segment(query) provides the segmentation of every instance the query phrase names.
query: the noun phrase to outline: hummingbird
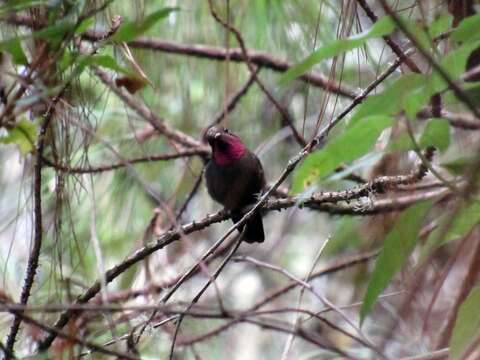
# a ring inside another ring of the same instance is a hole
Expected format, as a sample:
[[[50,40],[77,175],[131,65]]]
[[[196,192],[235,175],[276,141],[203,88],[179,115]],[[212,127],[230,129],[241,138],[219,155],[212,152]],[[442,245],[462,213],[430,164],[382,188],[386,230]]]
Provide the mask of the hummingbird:
[[[206,185],[210,196],[230,211],[232,221],[236,223],[246,214],[245,207],[256,203],[266,185],[265,175],[260,161],[255,154],[249,151],[239,136],[235,135],[225,128],[214,126],[207,129],[206,138],[212,150],[212,156],[206,167],[205,173]],[[243,239],[248,243],[263,242],[265,238],[261,214],[256,212],[245,224],[237,229],[243,233]]]

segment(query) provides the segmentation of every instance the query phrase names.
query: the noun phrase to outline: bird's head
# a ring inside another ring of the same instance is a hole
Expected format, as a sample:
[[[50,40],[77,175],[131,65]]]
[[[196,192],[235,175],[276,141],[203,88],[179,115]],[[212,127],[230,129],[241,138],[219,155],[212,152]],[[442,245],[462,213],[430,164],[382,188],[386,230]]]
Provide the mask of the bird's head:
[[[212,157],[216,164],[224,166],[232,164],[244,155],[247,149],[243,142],[239,137],[229,132],[228,129],[214,126],[207,130],[205,137],[212,149]]]

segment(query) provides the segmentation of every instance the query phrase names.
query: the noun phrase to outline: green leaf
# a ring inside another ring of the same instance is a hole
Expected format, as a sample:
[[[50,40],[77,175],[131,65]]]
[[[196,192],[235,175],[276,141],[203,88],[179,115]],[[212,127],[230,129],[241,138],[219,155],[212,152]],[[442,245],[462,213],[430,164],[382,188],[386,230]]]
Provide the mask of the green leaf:
[[[403,18],[402,21],[405,26],[410,33],[414,35],[415,41],[420,47],[424,49],[428,49],[432,47],[432,42],[427,31],[423,28],[419,26],[416,22],[409,19]]]
[[[421,259],[425,260],[429,254],[440,246],[457,239],[465,235],[472,230],[472,228],[480,222],[480,200],[472,200],[469,204],[462,207],[455,216],[455,217],[451,223],[451,215],[446,215],[441,219],[440,224],[435,230],[431,232],[421,252]],[[446,230],[446,225],[450,225]]]
[[[56,47],[65,36],[68,32],[74,30],[75,24],[66,19],[63,19],[52,25],[44,28],[29,34],[25,35],[17,36],[11,39],[7,39],[0,42],[0,47],[8,46],[8,44],[14,41],[18,41],[31,38],[40,38],[45,40],[49,42],[52,46]]]
[[[465,72],[467,60],[471,53],[479,47],[480,47],[480,41],[476,41],[461,46],[454,50],[450,52],[447,56],[442,59],[441,64],[451,77],[455,79],[460,77]],[[437,89],[436,88],[436,92],[443,90],[449,86],[445,84],[443,88]],[[436,72],[434,75],[439,76]]]
[[[127,22],[122,25],[112,37],[112,40],[119,42],[127,42],[132,40],[144,33],[154,26],[157,22],[163,19],[173,12],[181,10],[179,7],[167,7],[159,10],[153,13],[146,17],[143,21],[135,22]]]
[[[352,126],[347,128],[343,133],[329,141],[324,148],[307,157],[295,173],[292,189],[293,192],[298,192],[315,180],[323,178],[344,162],[350,162],[367,153],[372,147],[383,130],[393,124],[393,119],[388,116],[371,116],[359,120]]]
[[[81,34],[94,24],[95,20],[95,18],[94,17],[90,17],[88,18],[83,20],[78,26],[75,31],[76,36],[77,35]]]
[[[347,177],[353,173],[360,171],[365,168],[371,168],[375,166],[379,162],[383,156],[383,154],[379,152],[373,152],[366,155],[352,163],[344,166],[340,171],[338,168],[335,171],[325,178],[324,184],[329,187],[331,183],[332,187],[333,186],[340,181],[348,180]]]
[[[407,132],[402,132],[399,136],[391,139],[390,140],[386,149],[386,152],[399,152],[406,151],[414,149],[414,145],[410,137]]]
[[[473,156],[461,156],[463,157],[455,158],[457,159],[447,161],[440,164],[443,167],[447,169],[455,175],[462,175],[469,166],[471,166],[475,159]]]
[[[478,82],[466,84],[462,87],[465,93],[475,105],[480,106],[480,81],[478,81]]]
[[[461,22],[455,30],[451,33],[450,38],[456,41],[461,42],[467,42],[476,40],[480,40],[480,31],[477,30],[480,29],[480,14],[468,17]]]
[[[423,133],[419,143],[420,147],[425,148],[429,146],[433,146],[443,152],[449,147],[450,141],[450,125],[448,120],[440,118],[434,118],[430,119]]]
[[[453,16],[450,14],[445,14],[441,15],[435,20],[431,23],[428,29],[428,34],[429,32],[430,37],[434,38],[440,35],[448,30],[452,25]]]
[[[409,90],[401,104],[407,116],[411,119],[415,118],[418,112],[430,99],[435,94],[444,91],[449,87],[445,80],[435,71],[429,75],[416,75],[417,81],[421,79],[420,83],[412,84],[415,86],[410,86]],[[465,71],[467,60],[471,53],[480,46],[480,42],[463,45],[452,51],[440,61],[440,64],[453,80],[459,78]]]
[[[309,70],[316,64],[326,59],[330,58],[339,54],[362,46],[366,41],[370,39],[387,35],[393,31],[395,27],[394,23],[390,17],[384,17],[378,21],[367,31],[350,37],[346,39],[338,39],[326,45],[315,51],[303,61],[291,67],[280,79],[280,83],[284,85],[302,75]]]
[[[431,206],[431,202],[425,202],[414,205],[402,213],[394,227],[387,236],[383,247],[380,253],[373,272],[369,282],[360,313],[361,323],[372,309],[378,297],[388,285],[394,276],[401,268],[412,252],[417,242],[418,234],[424,218]]]
[[[25,119],[21,119],[14,127],[7,130],[8,134],[4,137],[0,137],[0,142],[5,144],[9,144],[13,143],[17,145],[23,155],[27,154],[32,150],[35,145],[36,140],[37,136],[37,129],[35,123]]]
[[[72,52],[67,50],[62,53],[62,54],[60,58],[57,62],[57,66],[60,73],[62,73],[68,69],[71,65],[75,63],[75,60],[83,58],[76,52]]]
[[[75,28],[75,23],[73,23],[68,19],[63,19],[52,25],[32,33],[34,37],[43,39],[48,41],[51,43],[56,44],[63,39],[66,34],[71,31]]]
[[[426,76],[419,74],[410,74],[401,77],[397,80],[381,93],[376,95],[370,96],[359,106],[350,120],[350,124],[354,124],[357,120],[367,116],[378,115],[394,115],[400,111],[405,98],[411,94],[411,92],[418,88],[423,86],[426,80]],[[395,102],[391,100],[395,98]]]
[[[26,65],[28,62],[27,58],[22,48],[21,43],[19,38],[13,38],[13,39],[5,41],[0,43],[0,51],[4,51],[9,53],[12,57],[12,60],[14,64],[22,65]]]
[[[426,77],[423,84],[417,88],[412,89],[411,93],[406,95],[403,104],[403,108],[407,117],[412,120],[416,118],[417,114],[420,110],[431,98],[433,94],[432,87],[432,83],[430,78]]]
[[[455,323],[449,347],[449,359],[455,360],[463,358],[464,354],[477,339],[478,341],[480,325],[480,286],[473,288],[466,299],[459,308],[458,314]]]
[[[470,232],[472,228],[480,222],[480,201],[474,200],[467,206],[462,208],[459,212],[455,218],[446,235],[444,242],[448,242],[461,237]]]
[[[3,16],[11,14],[11,13],[20,11],[31,8],[32,7],[41,5],[46,3],[46,1],[44,0],[14,0],[16,1],[11,1],[4,5],[0,6],[0,16]]]
[[[442,118],[431,118],[420,136],[416,136],[417,145],[423,150],[429,146],[433,146],[442,151],[442,152],[446,150],[450,143],[450,126],[448,121]],[[407,132],[403,132],[390,141],[387,147],[387,152],[406,151],[415,149],[415,146]]]

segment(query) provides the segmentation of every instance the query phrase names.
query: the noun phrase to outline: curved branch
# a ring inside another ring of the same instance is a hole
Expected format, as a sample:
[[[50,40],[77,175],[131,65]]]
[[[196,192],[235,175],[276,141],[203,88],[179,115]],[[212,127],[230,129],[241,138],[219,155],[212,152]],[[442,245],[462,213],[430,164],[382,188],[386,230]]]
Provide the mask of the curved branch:
[[[157,38],[140,37],[135,40],[128,43],[129,47],[160,51],[173,54],[197,57],[220,61],[225,61],[228,53],[231,62],[245,62],[245,58],[240,48],[231,48],[227,50],[226,48],[199,44],[184,44]],[[298,78],[303,81],[313,86],[322,88],[330,92],[352,99],[357,95],[356,91],[342,84],[336,83],[323,74],[318,72],[313,71]],[[295,63],[275,57],[266,52],[248,49],[249,59],[251,63],[259,67],[263,67],[278,72],[287,72]],[[84,38],[88,40],[94,41],[102,35],[93,31],[87,31]]]

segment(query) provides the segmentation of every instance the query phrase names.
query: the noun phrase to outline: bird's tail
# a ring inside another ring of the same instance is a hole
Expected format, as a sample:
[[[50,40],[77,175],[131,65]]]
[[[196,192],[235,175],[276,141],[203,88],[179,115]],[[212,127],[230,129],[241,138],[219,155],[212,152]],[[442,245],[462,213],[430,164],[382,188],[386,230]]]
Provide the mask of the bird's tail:
[[[265,237],[264,233],[262,217],[261,214],[256,213],[246,223],[246,228],[244,232],[244,241],[248,243],[253,243],[257,242],[260,243],[264,242]],[[245,215],[241,213],[233,213],[231,216],[233,222],[236,223]],[[237,229],[241,232],[243,231],[243,225]]]

